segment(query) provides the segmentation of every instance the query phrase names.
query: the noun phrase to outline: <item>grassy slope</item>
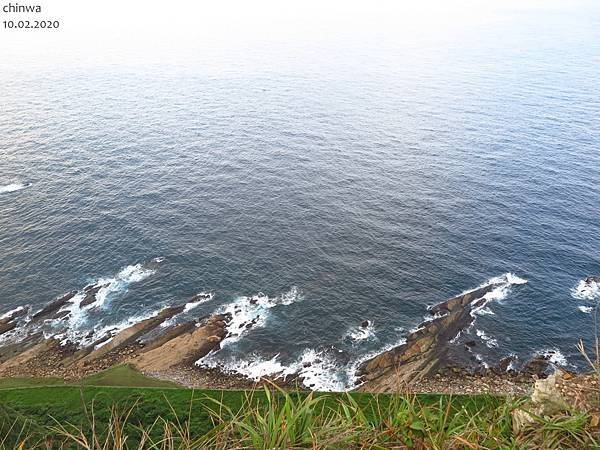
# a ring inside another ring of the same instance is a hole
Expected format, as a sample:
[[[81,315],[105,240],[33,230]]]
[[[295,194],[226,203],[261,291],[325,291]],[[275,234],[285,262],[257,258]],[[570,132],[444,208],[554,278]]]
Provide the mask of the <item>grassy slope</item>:
[[[10,420],[15,415],[39,425],[53,425],[55,420],[81,426],[87,423],[89,414],[92,409],[97,420],[104,421],[108,419],[111,405],[118,405],[122,411],[134,406],[130,418],[135,422],[147,424],[152,422],[158,417],[173,420],[190,416],[192,425],[198,430],[209,430],[211,423],[206,408],[214,405],[209,398],[218,399],[235,411],[240,408],[248,394],[243,391],[194,390],[179,387],[175,384],[145,377],[127,366],[118,366],[96,374],[76,384],[67,384],[60,380],[52,379],[12,379],[0,380],[0,403],[4,408],[4,418]],[[452,399],[453,404],[475,410],[485,406],[493,406],[502,403],[504,399],[488,396],[459,396]],[[434,395],[421,395],[418,399],[425,404],[448,401],[449,397]],[[374,402],[375,397],[368,394],[352,394],[356,401],[363,407]],[[264,402],[264,393],[260,390],[252,394],[255,401]],[[328,397],[327,404],[334,407],[339,396],[333,395]],[[385,405],[390,397],[381,394],[376,400]]]
[[[195,435],[199,436],[210,431],[214,427],[208,409],[217,409],[215,400],[225,405],[235,413],[248,401],[248,396],[252,396],[251,403],[267,407],[266,393],[261,389],[251,392],[245,391],[191,390],[170,383],[146,377],[126,366],[118,366],[96,374],[76,384],[68,384],[56,379],[36,379],[0,380],[0,437],[8,435],[14,442],[18,442],[17,431],[27,423],[27,431],[38,436],[48,435],[48,426],[54,426],[58,423],[67,427],[71,425],[82,430],[90,430],[92,412],[96,424],[103,430],[110,421],[111,411],[115,406],[121,412],[129,412],[126,429],[133,443],[139,440],[138,427],[148,428],[159,418],[175,423],[188,422]],[[506,404],[507,398],[491,396],[468,396],[418,395],[414,397],[417,414],[427,409],[444,412],[452,417],[461,411],[469,412],[470,416],[479,416],[485,410],[490,424],[501,418],[494,414]],[[391,407],[386,414],[396,414],[397,397],[356,393],[351,396],[367,419],[380,424],[382,417],[375,409],[386,410],[387,404]],[[323,414],[321,407],[341,411],[340,400],[348,404],[346,394],[315,394],[325,396],[317,414]],[[152,428],[152,433],[160,437],[161,426]],[[304,398],[306,393],[291,394],[295,398]]]
[[[90,410],[93,406],[96,417],[107,417],[111,405],[120,405],[123,409],[137,403],[132,416],[143,421],[160,416],[164,417],[179,416],[188,417],[191,408],[193,418],[206,421],[205,407],[213,405],[208,398],[221,400],[234,410],[242,405],[247,395],[245,391],[195,390],[183,388],[176,384],[147,377],[127,366],[117,366],[98,373],[76,383],[66,383],[62,380],[50,378],[40,379],[0,379],[0,404],[40,424],[50,424],[54,421],[50,417],[75,424],[86,420],[86,409]],[[484,405],[499,404],[505,400],[490,396],[456,396],[451,400],[458,406],[463,405],[468,409],[476,410]],[[445,400],[451,397],[436,395],[420,395],[418,399],[427,404]],[[369,394],[352,394],[361,406],[368,405],[375,397]],[[260,401],[265,398],[260,390],[253,394],[255,400]],[[378,400],[383,404],[387,403],[388,395],[379,395]],[[332,407],[337,400],[334,394],[328,401]]]
[[[161,387],[165,388],[172,387],[181,387],[174,383],[153,378],[147,377],[143,375],[127,365],[119,365],[97,373],[77,382],[65,382],[64,380],[56,378],[10,378],[0,379],[0,389],[22,388],[27,387],[58,386],[109,386],[132,387]]]

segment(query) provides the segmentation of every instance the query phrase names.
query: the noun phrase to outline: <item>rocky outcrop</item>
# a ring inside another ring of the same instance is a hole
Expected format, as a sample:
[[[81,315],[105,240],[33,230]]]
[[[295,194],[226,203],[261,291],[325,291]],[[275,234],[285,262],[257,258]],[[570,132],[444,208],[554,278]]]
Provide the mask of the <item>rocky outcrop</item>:
[[[162,323],[183,311],[184,306],[178,306],[176,307],[169,307],[162,310],[155,316],[141,321],[119,332],[106,343],[98,348],[96,348],[81,360],[84,364],[94,359],[100,358],[106,355],[110,352],[117,350],[135,342],[136,340],[160,325]],[[98,347],[96,342],[93,347]]]
[[[472,323],[473,319],[472,314],[473,310],[486,302],[485,295],[497,287],[494,283],[448,300],[430,308],[430,313],[435,317],[431,320],[421,323],[416,330],[408,334],[405,343],[364,362],[358,369],[358,379],[364,383],[358,390],[384,392],[391,392],[422,378],[433,375],[441,368],[449,363],[449,342]]]
[[[47,319],[51,318],[55,318],[56,313],[72,299],[77,293],[77,291],[72,291],[67,293],[48,304],[32,316],[32,320],[35,321]]]
[[[143,353],[131,360],[139,370],[150,372],[163,371],[178,365],[193,365],[196,361],[214,350],[220,348],[220,343],[227,335],[227,326],[232,317],[228,315],[215,315],[210,317],[198,326],[173,338],[168,340],[161,345]]]
[[[90,344],[82,348],[72,342],[44,337],[40,321],[49,318],[56,318],[63,306],[73,299],[77,292],[70,292],[55,300],[32,316],[32,320],[24,324],[23,340],[5,344],[0,349],[0,376],[9,377],[21,377],[26,376],[45,377],[50,376],[68,379],[77,379],[118,364],[134,362],[137,368],[162,376],[161,372],[176,366],[185,371],[195,370],[195,362],[210,352],[219,348],[221,341],[228,335],[227,326],[231,320],[231,316],[218,314],[161,328],[160,325],[185,311],[185,304],[166,308],[155,315],[132,325],[120,331],[110,330]],[[27,313],[27,309],[18,309],[0,319],[0,332],[4,327],[14,329],[17,319]],[[96,295],[101,285],[87,286],[84,291],[89,298]]]
[[[0,364],[0,372],[10,372],[10,369],[27,367],[26,366],[31,362],[35,360],[36,364],[42,362],[46,363],[48,359],[42,356],[53,350],[58,350],[60,346],[59,342],[54,339],[46,339],[32,346],[26,350],[7,360]]]
[[[96,294],[103,288],[107,286],[107,284],[103,284],[97,283],[99,284],[86,286],[84,289],[84,296],[83,300],[79,304],[80,307],[84,307],[90,305],[97,300]]]
[[[17,319],[27,314],[29,308],[20,308],[14,310],[4,317],[0,319],[0,335],[12,330],[17,326]]]
[[[533,392],[528,402],[512,412],[514,434],[518,435],[539,424],[537,417],[546,419],[554,417],[569,416],[574,412],[585,412],[589,417],[592,427],[597,428],[600,424],[600,405],[598,401],[598,389],[600,385],[600,378],[597,372],[577,375],[558,369],[545,379],[536,380]]]

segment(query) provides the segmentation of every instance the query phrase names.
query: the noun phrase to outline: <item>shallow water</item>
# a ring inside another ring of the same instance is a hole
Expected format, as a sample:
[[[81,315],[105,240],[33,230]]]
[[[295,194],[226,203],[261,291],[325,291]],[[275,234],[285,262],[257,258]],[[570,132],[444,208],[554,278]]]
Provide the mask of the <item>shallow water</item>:
[[[470,334],[485,361],[514,352],[524,360],[534,352],[557,347],[570,363],[577,363],[575,342],[592,335],[593,317],[581,306],[593,306],[597,298],[572,291],[584,277],[600,273],[600,15],[597,8],[560,14],[511,16],[430,43],[418,40],[360,41],[339,42],[336,47],[300,48],[307,61],[294,62],[293,55],[274,48],[267,66],[248,65],[245,54],[224,73],[193,59],[180,66],[148,65],[22,69],[0,66],[4,109],[0,118],[0,314],[24,304],[38,307],[64,293],[102,278],[112,280],[99,309],[77,316],[77,330],[104,329],[150,315],[166,304],[182,303],[198,292],[213,292],[215,297],[186,312],[192,317],[241,305],[247,318],[260,317],[257,326],[228,341],[222,351],[209,357],[205,364],[226,363],[251,375],[313,362],[310,383],[321,388],[343,388],[348,381],[347,372],[360,358],[396,344],[426,315],[426,307],[509,272],[528,282],[511,285],[480,311]],[[151,273],[139,273],[135,266],[159,257],[165,260]],[[358,327],[363,320],[373,321],[365,337]],[[249,304],[249,297],[264,293],[258,305]]]

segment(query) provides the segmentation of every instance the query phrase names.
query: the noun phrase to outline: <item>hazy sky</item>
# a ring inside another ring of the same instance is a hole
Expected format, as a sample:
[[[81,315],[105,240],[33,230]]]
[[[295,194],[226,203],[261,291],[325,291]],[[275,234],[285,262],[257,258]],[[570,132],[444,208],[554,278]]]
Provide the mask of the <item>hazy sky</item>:
[[[519,12],[530,14],[538,10],[560,12],[567,4],[572,11],[574,2],[570,0],[490,0],[486,1],[464,0],[357,1],[349,0],[304,0],[300,1],[262,0],[175,1],[133,0],[125,1],[37,0],[44,10],[39,18],[55,19],[61,22],[59,30],[0,30],[0,55],[7,64],[42,63],[111,64],[127,60],[154,61],[175,60],[183,63],[193,55],[203,54],[221,58],[229,53],[239,55],[245,51],[251,52],[268,48],[283,49],[300,44],[309,48],[334,46],[349,39],[367,40],[408,39],[436,40],[469,27],[483,26],[487,23],[502,20],[503,15]],[[2,14],[1,20],[35,18],[24,14]],[[30,4],[24,0],[19,4]]]

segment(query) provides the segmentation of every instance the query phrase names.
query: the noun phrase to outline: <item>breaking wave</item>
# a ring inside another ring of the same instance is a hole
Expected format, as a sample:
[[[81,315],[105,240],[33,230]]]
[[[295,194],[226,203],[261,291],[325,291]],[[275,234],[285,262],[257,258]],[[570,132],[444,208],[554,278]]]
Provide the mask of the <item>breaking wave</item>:
[[[555,349],[546,349],[535,353],[548,358],[551,363],[560,366],[565,367],[570,365],[565,357],[559,349],[553,348]]]
[[[476,334],[489,348],[493,348],[498,347],[498,343],[497,340],[489,336],[482,330],[476,329]]]
[[[147,268],[138,263],[138,264],[127,266],[117,273],[117,275],[111,278],[99,278],[94,284],[103,286],[96,295],[96,300],[91,306],[96,307],[104,305],[106,301],[116,294],[123,294],[127,292],[130,284],[141,282],[157,272],[153,269]]]
[[[14,315],[14,314],[24,310],[28,307],[26,306],[19,306],[7,312],[0,316],[0,320],[8,318]]]
[[[475,315],[495,314],[488,306],[490,301],[500,301],[505,299],[509,294],[512,286],[525,284],[529,281],[520,277],[510,272],[506,273],[490,279],[486,282],[474,289],[467,290],[459,295],[463,295],[481,288],[484,288],[490,286],[496,286],[482,297],[486,300],[472,310],[471,314],[474,318]]]
[[[13,192],[21,190],[27,187],[27,185],[22,183],[11,183],[11,184],[0,186],[0,194]]]
[[[289,305],[303,298],[298,288],[294,286],[287,292],[275,297],[270,297],[261,292],[251,296],[243,296],[230,303],[224,305],[217,310],[217,313],[231,315],[231,321],[227,327],[228,335],[222,342],[222,346],[230,344],[240,339],[249,329],[264,327],[270,315],[269,310],[275,307],[285,305]]]
[[[581,300],[593,301],[600,300],[600,283],[595,280],[580,280],[576,287],[571,289],[571,293],[572,297]]]
[[[369,320],[370,321],[366,321],[365,320],[366,324],[361,324],[360,326],[351,328],[347,333],[346,336],[353,341],[360,341],[374,339],[375,337],[375,330],[373,322]]]
[[[279,354],[267,359],[255,354],[251,355],[246,359],[239,359],[233,358],[226,362],[221,361],[215,356],[219,353],[211,353],[196,363],[202,367],[217,368],[225,373],[236,374],[257,381],[265,377],[277,379],[287,379],[291,376],[296,376],[300,378],[304,386],[312,390],[332,392],[346,390],[350,388],[344,367],[337,362],[333,356],[325,351],[320,351],[313,349],[305,349],[297,359],[289,364],[281,363]]]
[[[199,300],[186,303],[183,312],[188,312],[194,309],[200,305],[208,302],[214,298],[214,294],[212,293],[208,293],[203,292],[195,296],[200,298]]]
[[[140,263],[124,267],[113,277],[97,279],[88,286],[102,286],[95,295],[95,299],[91,304],[82,306],[81,303],[85,297],[85,291],[81,290],[64,306],[60,308],[59,312],[68,312],[66,322],[57,318],[53,322],[54,327],[63,329],[54,335],[64,343],[69,342],[76,342],[82,345],[88,345],[100,336],[101,332],[111,327],[119,327],[119,325],[107,326],[96,325],[91,331],[87,326],[90,310],[101,308],[106,305],[108,301],[126,294],[130,285],[145,280],[156,272],[155,266],[160,262],[160,258],[156,258],[151,261],[152,268]]]

